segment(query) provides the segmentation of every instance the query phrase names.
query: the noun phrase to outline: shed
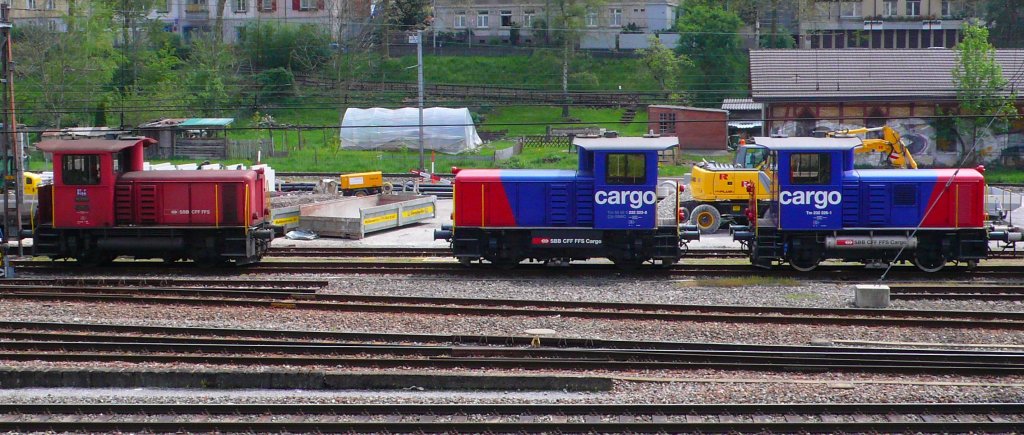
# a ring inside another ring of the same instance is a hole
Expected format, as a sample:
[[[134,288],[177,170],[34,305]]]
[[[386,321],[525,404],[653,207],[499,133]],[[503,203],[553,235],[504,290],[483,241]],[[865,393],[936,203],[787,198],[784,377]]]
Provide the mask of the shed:
[[[139,125],[138,129],[140,134],[158,140],[158,145],[147,150],[147,157],[156,158],[166,158],[179,157],[193,159],[222,159],[227,157],[227,127],[235,120],[232,118],[167,118]]]
[[[680,149],[687,150],[727,150],[728,129],[727,131],[728,111],[719,109],[711,109],[683,106],[661,105],[652,105],[648,107],[649,129],[663,136],[675,136],[678,140]]]

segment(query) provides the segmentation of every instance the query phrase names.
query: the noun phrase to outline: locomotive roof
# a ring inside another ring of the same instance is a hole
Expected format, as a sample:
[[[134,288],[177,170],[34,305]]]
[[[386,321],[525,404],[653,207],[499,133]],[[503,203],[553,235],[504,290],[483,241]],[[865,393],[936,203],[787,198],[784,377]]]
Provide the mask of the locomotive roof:
[[[251,170],[152,170],[148,171],[136,171],[125,173],[121,178],[126,180],[149,181],[194,181],[198,182],[207,181],[233,181],[250,180],[255,179],[255,172]]]
[[[861,139],[857,137],[829,138],[801,137],[786,137],[782,138],[774,137],[754,137],[754,144],[773,150],[849,150],[862,145]]]
[[[658,151],[670,148],[678,145],[678,138],[666,136],[653,138],[637,137],[597,138],[575,138],[573,144],[589,151]]]
[[[35,146],[45,152],[86,152],[90,153],[111,152],[117,152],[135,145],[141,142],[144,146],[156,143],[156,140],[149,138],[135,138],[133,139],[87,139],[65,140],[47,140],[39,142]]]

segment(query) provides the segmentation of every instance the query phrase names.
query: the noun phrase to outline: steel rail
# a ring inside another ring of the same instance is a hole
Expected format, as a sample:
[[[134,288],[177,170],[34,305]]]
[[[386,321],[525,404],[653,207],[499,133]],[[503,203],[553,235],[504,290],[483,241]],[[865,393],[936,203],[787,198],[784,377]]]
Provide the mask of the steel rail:
[[[27,277],[5,278],[0,281],[0,286],[10,287],[21,286],[81,286],[104,287],[133,287],[146,286],[184,288],[191,287],[210,287],[233,288],[271,288],[276,290],[299,289],[321,289],[326,287],[331,283],[322,279],[241,279],[237,278],[225,279],[205,279],[197,277],[180,278],[162,277],[96,277],[62,276],[47,276],[45,277]]]
[[[811,352],[837,352],[849,350],[843,347],[795,345],[769,345],[725,343],[645,341],[558,337],[534,337],[522,335],[495,336],[491,335],[463,335],[283,330],[215,328],[44,322],[0,321],[0,333],[0,338],[12,340],[46,341],[46,340],[126,342],[145,340],[149,342],[180,342],[183,338],[199,343],[254,344],[302,344],[306,345],[369,344],[443,343],[458,346],[466,345],[507,346],[536,346],[548,348],[615,349],[709,350]],[[954,355],[975,355],[987,353],[998,356],[1008,354],[1004,351],[990,350],[959,350],[942,348],[927,351],[931,353]],[[858,348],[876,353],[899,353],[909,350],[889,347],[873,348]],[[922,349],[908,349],[918,352]]]
[[[565,358],[623,360],[638,359],[653,361],[670,361],[723,357],[760,359],[768,361],[793,359],[839,361],[854,360],[858,362],[881,361],[896,361],[922,363],[959,363],[988,367],[1024,367],[1024,352],[950,352],[903,349],[878,353],[869,348],[853,348],[794,350],[786,346],[763,346],[759,349],[705,349],[695,343],[691,349],[660,350],[656,349],[547,348],[533,348],[459,345],[379,344],[317,343],[221,343],[185,338],[155,342],[142,337],[135,340],[122,340],[111,342],[90,340],[0,341],[0,347],[7,350],[62,351],[178,353],[186,354],[219,353],[273,353],[303,355],[357,355],[369,353],[428,357],[447,356],[454,357]]]
[[[17,418],[0,418],[0,431],[110,431],[165,432],[184,431],[265,432],[503,432],[646,433],[669,432],[891,432],[895,431],[940,432],[958,431],[991,432],[1019,430],[1024,412],[1018,404],[810,404],[792,405],[758,404],[751,405],[629,404],[526,405],[480,404],[409,405],[404,404],[356,405],[280,404],[244,405],[173,405],[67,404],[3,404],[4,414]]]
[[[45,289],[39,291],[0,287],[0,299],[80,301],[85,302],[116,302],[179,305],[205,305],[289,309],[305,309],[356,312],[409,313],[447,315],[503,316],[556,316],[591,319],[716,322],[833,325],[903,326],[936,328],[991,329],[1024,329],[1024,312],[991,311],[915,310],[885,310],[842,308],[773,307],[722,305],[685,305],[574,301],[459,298],[341,294],[282,294],[286,299],[271,299],[279,294],[275,292],[260,294],[258,299],[249,298],[240,291],[237,297],[174,297],[175,289],[156,289],[153,293],[143,289],[130,289],[120,294],[115,292],[95,293],[88,289],[83,292],[52,292]],[[197,289],[181,292],[201,294]]]
[[[891,299],[908,300],[941,299],[964,300],[1002,300],[1017,301],[1024,300],[1024,286],[1009,284],[1002,285],[996,284],[956,284],[934,285],[912,284],[904,284],[900,285],[890,285]]]
[[[989,375],[1019,375],[1024,373],[1024,365],[995,365],[952,363],[942,365],[911,361],[878,361],[814,359],[724,356],[695,358],[685,361],[659,361],[570,358],[440,356],[428,357],[388,357],[374,352],[369,356],[347,357],[320,355],[285,356],[270,354],[249,354],[243,355],[74,352],[70,351],[50,352],[0,351],[0,361],[35,361],[81,363],[101,363],[122,362],[142,364],[150,363],[265,366],[314,366],[371,369],[491,369],[552,370],[643,371],[704,369],[738,371],[785,371],[875,373]]]
[[[452,276],[544,276],[631,275],[649,277],[710,276],[775,276],[778,271],[760,269],[744,264],[679,264],[664,268],[652,266],[630,271],[626,271],[609,264],[579,264],[568,267],[549,267],[539,264],[522,264],[515,268],[509,269],[487,265],[472,265],[468,267],[448,262],[384,263],[377,261],[266,261],[253,266],[203,269],[187,263],[169,265],[155,262],[116,262],[109,266],[94,268],[81,268],[69,267],[72,263],[17,260],[12,263],[23,271],[76,274],[131,273],[137,274],[154,273],[181,273],[213,275],[280,274],[325,274],[330,275],[363,274],[435,275]],[[975,277],[1010,278],[1024,278],[1024,269],[1019,266],[982,266],[972,270],[961,268],[950,268],[928,275],[929,279],[961,278],[966,274]],[[835,266],[820,266],[813,271],[788,276],[814,280],[828,279],[835,280],[847,280],[859,277],[877,277],[877,271],[858,266]],[[920,271],[912,266],[893,268],[893,274],[921,279]]]

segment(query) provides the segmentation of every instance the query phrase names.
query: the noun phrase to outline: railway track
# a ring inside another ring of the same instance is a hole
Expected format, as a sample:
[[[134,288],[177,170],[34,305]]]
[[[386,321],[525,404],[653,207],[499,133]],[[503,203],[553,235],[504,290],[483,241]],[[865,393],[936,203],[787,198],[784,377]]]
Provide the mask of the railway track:
[[[492,341],[497,344],[472,344],[451,341],[453,337],[424,337],[435,342],[411,344],[409,335],[386,334],[387,341],[342,341],[227,338],[220,336],[187,336],[145,333],[145,329],[159,331],[159,327],[148,327],[127,335],[98,330],[83,332],[61,332],[30,330],[0,330],[0,360],[90,363],[102,362],[221,364],[267,366],[328,366],[352,368],[486,369],[604,370],[619,371],[686,369],[785,371],[892,372],[898,373],[1024,374],[1024,353],[998,351],[887,349],[705,343],[607,342],[611,347],[600,347],[594,342],[573,340],[585,347],[569,347],[565,341],[547,340],[562,347],[536,346],[504,342],[496,337],[476,337],[480,341]],[[69,329],[84,326],[71,324]]]
[[[32,432],[307,432],[330,433],[346,432],[459,433],[526,433],[549,432],[555,433],[792,432],[829,433],[970,431],[974,433],[995,433],[1019,430],[1024,421],[1024,405],[1004,403],[954,403],[948,404],[735,404],[709,405],[677,404],[378,404],[374,405],[302,404],[0,404],[0,430]]]
[[[556,316],[587,319],[708,322],[824,325],[899,326],[903,327],[1024,330],[1024,312],[976,312],[972,311],[840,309],[719,305],[696,305],[574,301],[393,296],[351,294],[323,294],[305,289],[290,291],[273,288],[167,287],[52,286],[0,282],[0,300],[71,301],[94,303],[122,303],[172,305],[205,305],[273,309],[300,309],[333,311],[504,317],[509,316]]]
[[[998,301],[1024,301],[1024,285],[1006,284],[968,284],[944,285],[905,284],[899,285],[890,285],[891,299],[906,300],[946,299],[951,300],[975,300]]]
[[[778,275],[778,271],[759,269],[747,264],[678,264],[663,268],[654,266],[642,267],[635,270],[623,270],[610,264],[588,263],[562,267],[554,267],[533,263],[525,263],[513,268],[505,268],[484,264],[465,266],[452,262],[387,262],[360,260],[356,261],[266,261],[255,265],[239,267],[202,268],[188,262],[167,264],[159,262],[118,261],[104,267],[78,268],[73,261],[61,262],[18,260],[11,263],[22,272],[75,275],[127,274],[140,275],[148,274],[187,273],[191,275],[233,275],[266,274],[330,275],[373,274],[464,276],[585,276],[589,275],[600,276],[631,274],[638,276],[665,278],[700,276],[727,276]],[[925,276],[930,279],[962,278],[966,275],[977,278],[1024,278],[1024,268],[1017,266],[980,266],[972,270],[962,267],[951,267]],[[793,273],[788,276],[819,280],[848,280],[877,278],[882,272],[876,269],[868,269],[862,266],[824,265],[810,272]],[[917,268],[909,265],[900,265],[893,268],[889,277],[922,279],[922,274]]]
[[[425,248],[412,248],[390,247],[373,248],[361,247],[274,247],[267,253],[267,257],[300,257],[343,258],[349,257],[372,258],[435,257],[451,257],[451,251],[448,247]],[[701,259],[714,258],[747,258],[747,254],[737,249],[688,248],[684,257]],[[1024,258],[1024,251],[1008,251],[994,251],[990,253],[990,258]]]

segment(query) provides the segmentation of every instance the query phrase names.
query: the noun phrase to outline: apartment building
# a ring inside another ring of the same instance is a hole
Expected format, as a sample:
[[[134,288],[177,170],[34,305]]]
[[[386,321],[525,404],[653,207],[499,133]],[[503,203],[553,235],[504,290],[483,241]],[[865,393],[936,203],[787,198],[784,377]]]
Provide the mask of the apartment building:
[[[66,25],[65,18],[69,13],[69,0],[8,0],[1,2],[10,5],[10,16],[12,21],[15,25],[24,24],[42,26],[50,30],[57,31],[66,31]]]
[[[543,43],[541,33],[533,31],[536,24],[553,22],[556,11],[553,2],[541,0],[529,0],[518,2],[507,0],[437,0],[434,5],[435,11],[433,30],[438,32],[471,33],[473,44],[501,43],[534,44]],[[588,12],[584,19],[585,27],[582,45],[586,48],[616,48],[617,36],[626,28],[643,33],[652,33],[667,30],[673,26],[679,5],[679,0],[663,0],[659,1],[613,1]]]
[[[237,41],[247,25],[252,22],[265,23],[315,24],[323,26],[333,32],[337,31],[338,16],[348,20],[364,19],[370,15],[370,0],[349,1],[345,0],[227,0],[223,16],[223,40],[229,43]],[[196,32],[206,32],[214,30],[217,14],[217,0],[160,0],[154,17],[167,23],[168,30],[180,34],[187,40]],[[342,15],[342,7],[347,8]]]
[[[973,18],[980,17],[984,9],[984,2],[980,0],[860,0],[856,1],[816,1],[802,12],[800,23],[801,48],[874,48],[897,49],[912,48],[953,47],[960,38],[960,30],[964,21]]]

